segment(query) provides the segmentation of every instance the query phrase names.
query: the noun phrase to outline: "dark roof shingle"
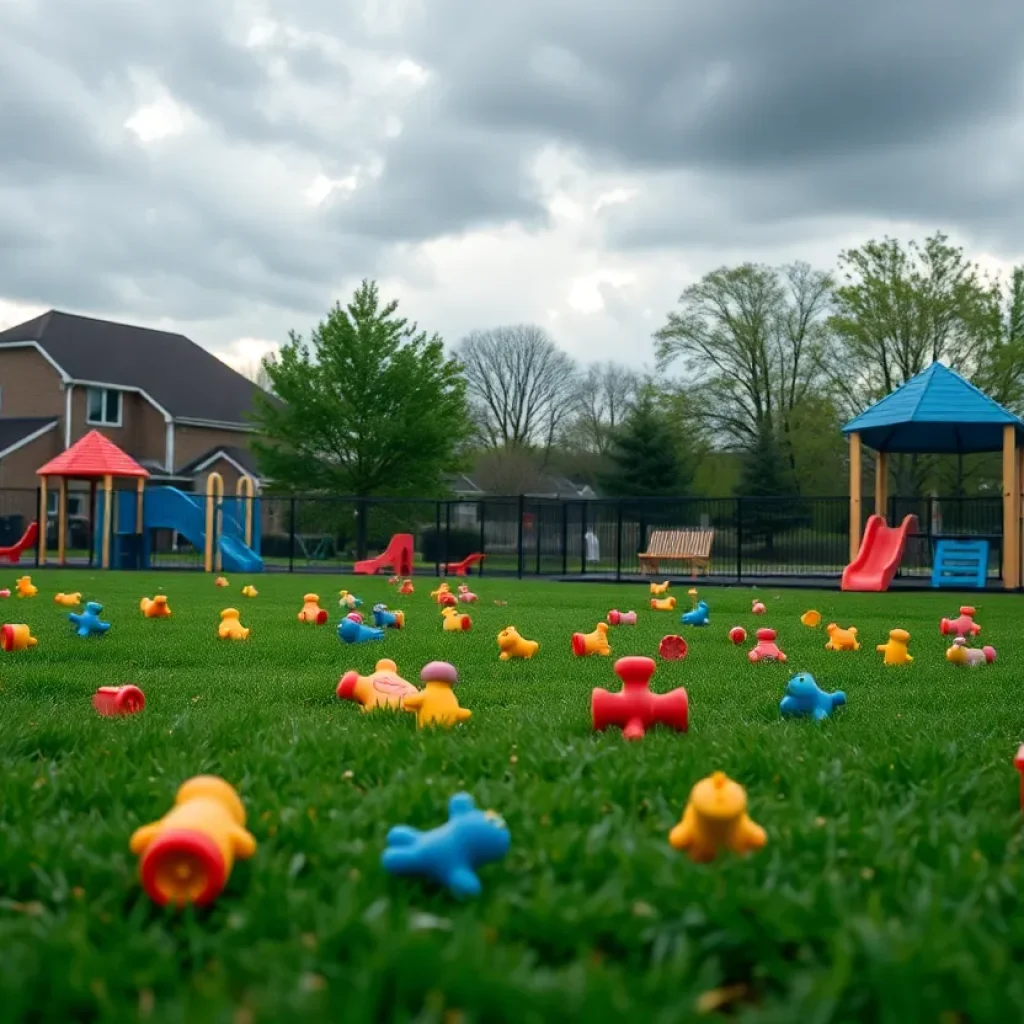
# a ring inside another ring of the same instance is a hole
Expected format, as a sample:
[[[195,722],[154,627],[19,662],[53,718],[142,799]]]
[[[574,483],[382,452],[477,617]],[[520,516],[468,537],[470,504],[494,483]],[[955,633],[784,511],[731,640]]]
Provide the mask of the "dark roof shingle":
[[[32,434],[49,425],[56,425],[59,420],[55,417],[11,418],[0,418],[0,452],[5,451]]]
[[[221,453],[238,464],[248,473],[253,476],[258,476],[258,466],[255,456],[249,449],[227,445],[220,445],[210,449],[177,470],[178,475],[186,476],[194,473],[197,469],[214,456]]]

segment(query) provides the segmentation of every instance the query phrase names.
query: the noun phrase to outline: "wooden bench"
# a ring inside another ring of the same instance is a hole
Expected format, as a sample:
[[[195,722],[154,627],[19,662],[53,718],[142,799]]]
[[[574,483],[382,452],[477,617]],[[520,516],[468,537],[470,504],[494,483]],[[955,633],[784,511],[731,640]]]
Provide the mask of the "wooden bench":
[[[687,528],[672,530],[655,530],[651,532],[647,551],[639,555],[641,573],[658,575],[661,571],[660,567],[663,562],[689,562],[694,575],[701,566],[707,575],[711,554],[711,549],[714,537],[714,529]]]

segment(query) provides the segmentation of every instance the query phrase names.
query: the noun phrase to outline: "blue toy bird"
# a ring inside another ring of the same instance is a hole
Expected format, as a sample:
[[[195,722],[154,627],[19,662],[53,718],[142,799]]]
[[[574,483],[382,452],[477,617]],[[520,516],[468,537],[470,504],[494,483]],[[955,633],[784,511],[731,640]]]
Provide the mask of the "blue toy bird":
[[[452,796],[449,802],[449,821],[437,828],[424,832],[407,825],[399,825],[389,829],[386,848],[382,855],[382,864],[385,870],[396,875],[424,875],[445,886],[457,897],[477,896],[481,891],[481,883],[475,872],[480,865],[504,858],[510,847],[510,834],[502,818],[494,812],[477,810],[471,794],[463,792]]]
[[[70,613],[68,617],[72,625],[76,627],[77,636],[86,637],[92,635],[104,635],[110,628],[110,623],[102,621],[99,616],[103,609],[102,605],[96,602],[87,602],[83,613]]]
[[[685,625],[696,626],[705,626],[709,625],[709,608],[706,602],[702,600],[697,603],[695,608],[681,616],[681,623]]]
[[[799,673],[787,683],[786,694],[780,703],[781,714],[788,716],[813,717],[816,722],[829,716],[834,709],[847,703],[844,691],[836,691],[830,694],[820,689],[813,676],[808,673]]]
[[[346,643],[352,644],[384,639],[384,630],[363,625],[345,617],[338,626],[337,631],[339,639]]]

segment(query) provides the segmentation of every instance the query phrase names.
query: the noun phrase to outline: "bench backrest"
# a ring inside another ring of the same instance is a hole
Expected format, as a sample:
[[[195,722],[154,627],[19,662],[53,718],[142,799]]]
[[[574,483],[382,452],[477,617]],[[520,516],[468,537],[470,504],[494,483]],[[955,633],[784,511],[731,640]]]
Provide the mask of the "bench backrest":
[[[646,554],[653,556],[709,558],[714,536],[714,528],[703,529],[691,528],[672,530],[656,530],[651,533]]]

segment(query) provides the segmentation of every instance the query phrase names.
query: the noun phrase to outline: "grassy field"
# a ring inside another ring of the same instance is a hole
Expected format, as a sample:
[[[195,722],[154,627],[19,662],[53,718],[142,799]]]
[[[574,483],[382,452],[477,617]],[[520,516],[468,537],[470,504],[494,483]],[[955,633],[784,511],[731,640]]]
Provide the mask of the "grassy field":
[[[35,573],[40,595],[0,603],[0,618],[29,623],[40,641],[34,651],[0,655],[0,1020],[683,1021],[729,1014],[729,1020],[805,1023],[860,1020],[943,1023],[1024,1020],[1024,915],[1017,743],[1024,737],[1020,597],[979,595],[978,619],[1000,658],[993,667],[959,670],[944,661],[941,615],[954,615],[961,599],[952,595],[758,592],[769,613],[750,615],[751,591],[706,589],[713,625],[705,631],[681,628],[692,644],[688,660],[659,664],[657,690],[684,685],[691,699],[690,733],[655,733],[636,745],[589,731],[589,695],[594,684],[615,686],[611,659],[576,659],[569,634],[588,630],[613,606],[641,610],[641,625],[611,630],[614,654],[652,653],[679,616],[646,611],[646,587],[471,580],[481,599],[469,634],[443,634],[425,577],[414,595],[396,600],[383,580],[278,576],[232,582],[225,592],[208,575]],[[219,773],[240,789],[259,848],[254,859],[236,864],[228,888],[208,912],[161,911],[143,894],[129,836],[170,808],[178,784],[196,773]],[[513,834],[510,855],[483,869],[480,899],[461,904],[430,884],[387,876],[379,866],[386,830],[394,823],[430,827],[445,820],[449,795],[467,788],[480,805],[500,811]],[[338,678],[349,667],[368,672],[383,655],[413,681],[432,658],[453,661],[461,675],[458,696],[474,718],[451,733],[416,732],[412,715],[366,716],[334,696]],[[721,768],[748,788],[751,816],[769,832],[768,847],[748,858],[695,865],[667,844],[694,782]],[[337,589],[404,608],[410,620],[383,643],[344,648],[335,636]],[[845,689],[849,703],[821,725],[779,720],[784,683],[795,670],[811,671],[826,690]],[[111,633],[100,640],[75,638],[56,590],[79,590],[104,604]],[[725,634],[735,624],[778,628],[789,665],[756,665]],[[89,698],[98,685],[136,682],[148,697],[140,716],[108,720],[95,715]],[[856,653],[824,651],[825,633],[799,624],[809,607],[859,628],[863,647]],[[508,623],[542,643],[533,661],[499,663],[495,634]],[[893,626],[908,628],[915,662],[906,668],[883,668],[875,647]],[[230,602],[254,631],[248,644],[215,639],[218,611]],[[316,628],[295,621],[307,586],[331,611],[331,626]],[[161,587],[169,595],[174,617],[147,621],[138,600]],[[242,583],[255,582],[259,597],[238,595]]]

